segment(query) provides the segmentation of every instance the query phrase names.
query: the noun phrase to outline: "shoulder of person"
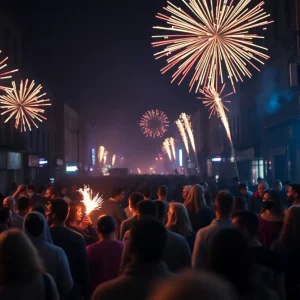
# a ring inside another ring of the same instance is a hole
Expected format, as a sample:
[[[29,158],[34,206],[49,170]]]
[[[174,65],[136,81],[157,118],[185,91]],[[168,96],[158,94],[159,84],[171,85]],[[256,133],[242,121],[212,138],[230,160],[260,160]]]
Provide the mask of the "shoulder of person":
[[[121,293],[120,288],[122,286],[126,286],[127,284],[126,276],[121,276],[119,277],[114,279],[107,282],[103,283],[98,286],[93,294],[92,299],[95,300],[106,300],[117,299],[117,294]]]

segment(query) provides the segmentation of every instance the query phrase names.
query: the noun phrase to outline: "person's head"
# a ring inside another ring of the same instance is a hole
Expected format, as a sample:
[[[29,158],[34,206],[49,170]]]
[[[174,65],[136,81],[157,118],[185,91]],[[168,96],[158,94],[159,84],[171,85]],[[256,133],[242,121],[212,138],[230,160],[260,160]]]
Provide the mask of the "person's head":
[[[165,204],[161,201],[159,200],[155,200],[154,203],[156,204],[157,208],[157,216],[158,220],[159,220],[164,224],[165,224],[166,216],[167,218],[167,213]]]
[[[124,200],[125,194],[124,189],[119,187],[117,188],[115,188],[112,193],[112,198],[119,202],[122,202]]]
[[[232,223],[233,227],[238,229],[242,231],[248,238],[256,238],[258,234],[259,224],[259,219],[257,215],[253,212],[249,211],[241,211],[236,213],[234,213],[232,219]]]
[[[186,200],[192,188],[192,187],[191,185],[187,185],[183,187],[182,196],[184,200]]]
[[[17,203],[17,208],[18,212],[22,213],[22,215],[26,215],[29,211],[30,205],[30,200],[27,198],[18,198]]]
[[[207,182],[203,181],[199,183],[201,187],[202,186],[204,190],[205,193],[207,191],[209,187]]]
[[[15,229],[10,229],[0,235],[0,284],[2,287],[7,285],[11,285],[27,284],[31,282],[37,278],[45,272],[36,249],[35,248],[25,234],[19,230]]]
[[[138,210],[139,219],[143,218],[144,217],[150,217],[157,218],[158,216],[157,206],[154,202],[146,200],[143,200],[139,202],[137,206]]]
[[[258,193],[260,197],[263,197],[264,193],[269,189],[269,185],[265,182],[263,181],[259,183],[258,186]]]
[[[24,190],[19,193],[19,197],[25,198],[29,198],[28,194],[27,194],[26,190]]]
[[[37,204],[33,206],[30,210],[32,212],[37,212],[41,213],[45,218],[46,216],[46,207],[42,204]]]
[[[32,212],[28,214],[27,214],[24,220],[24,228],[26,232],[27,233],[28,233],[30,237],[37,238],[42,236],[45,230],[45,223],[44,216],[37,212]]]
[[[133,225],[131,232],[131,239],[129,243],[130,252],[134,260],[138,263],[159,263],[162,259],[165,248],[166,243],[167,233],[165,228],[163,224],[158,220],[151,217],[145,217],[140,220]],[[150,201],[145,200],[149,203]]]
[[[44,196],[45,192],[45,187],[42,185],[41,185],[37,187],[36,193],[41,196]]]
[[[54,199],[56,200],[52,200],[48,208],[47,217],[48,224],[50,223],[54,225],[64,224],[69,214],[69,205],[64,200],[60,199]]]
[[[288,188],[287,197],[287,201],[291,204],[292,204],[297,201],[300,201],[300,184],[291,184]]]
[[[144,186],[142,189],[142,193],[144,197],[145,200],[150,198],[151,194],[151,190],[148,186]]]
[[[242,196],[248,195],[247,194],[248,190],[248,185],[245,183],[240,183],[239,186],[239,191]]]
[[[27,187],[27,191],[26,189],[28,197],[31,198],[35,195],[36,191],[36,187],[33,185],[28,185]]]
[[[67,188],[66,187],[62,187],[61,190],[61,195],[63,196],[67,196],[68,192]]]
[[[234,213],[239,211],[246,210],[247,210],[247,202],[245,198],[240,196],[236,196],[235,198],[234,196],[234,202],[233,211]]]
[[[102,215],[98,218],[97,223],[97,229],[99,236],[100,234],[100,239],[108,239],[108,238],[112,239],[114,238],[115,226],[116,228],[115,223],[112,217],[107,215]]]
[[[180,300],[184,299],[191,300],[196,300],[200,299],[199,294],[202,300],[233,300],[237,299],[235,294],[232,288],[224,281],[220,278],[215,275],[202,272],[194,272],[190,271],[177,276],[173,276],[162,282],[156,287],[151,295],[150,300]]]
[[[187,210],[185,206],[183,204],[179,203],[171,203],[169,206],[168,217],[168,221],[166,227],[166,228],[171,230],[185,237],[189,235],[192,230],[192,228]]]
[[[157,194],[159,199],[161,200],[165,200],[167,198],[168,190],[167,186],[163,185],[159,187],[158,190]]]
[[[53,187],[49,187],[46,189],[45,196],[43,196],[49,200],[53,200],[58,196],[57,193],[57,192],[56,188]]]
[[[78,189],[77,185],[72,185],[71,190],[71,192],[72,194],[77,193]]]
[[[230,192],[223,190],[224,191],[219,191],[216,196],[214,206],[214,210],[216,214],[217,218],[225,219],[231,217],[233,210],[233,206],[234,200],[233,196]]]
[[[281,180],[276,180],[274,183],[274,190],[277,192],[281,192],[283,187],[282,182]]]
[[[240,182],[239,177],[234,177],[233,180],[233,185],[237,187],[239,186]]]
[[[198,213],[206,204],[203,186],[197,184],[193,186],[184,204],[187,208],[188,210],[193,212],[194,213]]]
[[[144,200],[144,196],[141,193],[137,192],[133,192],[135,193],[131,193],[129,197],[129,209],[133,214],[137,214],[138,210],[137,212],[137,206],[140,201]]]
[[[280,242],[281,248],[285,249],[286,250],[290,253],[292,252],[298,256],[298,254],[300,250],[300,207],[298,204],[287,209],[285,213],[285,216],[283,228],[281,232],[280,238]]]
[[[71,225],[72,223],[73,225],[73,226],[77,224],[77,225],[81,222],[83,215],[81,207],[81,205],[73,203],[70,203],[69,206],[69,215],[67,219],[67,224]]]
[[[16,210],[16,203],[15,198],[14,198],[10,196],[8,197],[6,197],[3,201],[3,207],[4,207],[8,208],[11,212],[15,212]]]
[[[0,207],[0,233],[10,228],[11,224],[11,213],[9,209],[10,208],[4,207]]]
[[[248,294],[252,288],[251,283],[253,276],[253,268],[254,266],[252,254],[249,242],[241,231],[233,228],[226,228],[219,231],[214,235],[208,254],[208,258],[207,262],[208,266],[208,270],[226,279],[235,289],[241,297],[242,297]]]
[[[269,190],[265,192],[263,196],[262,208],[261,213],[263,213],[267,211],[271,211],[274,214],[278,216],[283,216],[283,210],[281,204],[280,198],[278,192],[271,190]]]
[[[263,178],[259,177],[257,179],[257,184],[259,184],[263,182],[264,181]]]
[[[288,191],[289,186],[293,183],[292,181],[288,180],[287,180],[283,182],[283,186],[286,192],[287,191]]]

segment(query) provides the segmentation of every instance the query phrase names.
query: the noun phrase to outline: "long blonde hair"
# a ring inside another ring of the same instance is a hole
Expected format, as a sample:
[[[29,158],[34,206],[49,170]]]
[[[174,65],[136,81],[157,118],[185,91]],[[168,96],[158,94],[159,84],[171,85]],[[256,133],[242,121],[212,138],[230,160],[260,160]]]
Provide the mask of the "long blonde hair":
[[[168,216],[168,221],[166,225],[166,228],[177,233],[183,235],[181,236],[187,237],[190,233],[192,231],[192,227],[190,221],[186,207],[183,204],[179,203],[170,203],[169,207]]]
[[[18,229],[11,229],[4,232],[0,235],[0,285],[4,286],[8,284],[25,284],[29,283],[40,275],[46,272],[45,271],[42,265],[39,257],[37,251],[26,235]]]
[[[193,213],[197,213],[206,206],[206,203],[204,194],[204,190],[202,186],[197,184],[195,185],[194,185],[190,191],[188,196],[184,204],[188,211]]]

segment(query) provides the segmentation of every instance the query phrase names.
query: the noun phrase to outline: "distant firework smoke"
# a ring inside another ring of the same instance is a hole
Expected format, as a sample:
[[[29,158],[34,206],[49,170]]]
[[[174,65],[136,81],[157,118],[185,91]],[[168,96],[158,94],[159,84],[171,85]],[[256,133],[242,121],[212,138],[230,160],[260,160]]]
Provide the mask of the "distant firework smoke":
[[[183,141],[188,155],[189,155],[189,147],[188,140],[184,126],[184,125],[181,120],[182,119],[179,119],[175,122],[181,135]]]
[[[45,111],[43,108],[46,106],[50,106],[51,104],[49,99],[42,99],[47,93],[40,93],[42,88],[41,84],[35,87],[35,83],[33,80],[28,87],[28,80],[23,81],[22,79],[18,90],[16,83],[12,81],[12,89],[7,89],[6,94],[0,96],[0,108],[4,110],[0,115],[10,114],[4,122],[8,122],[13,116],[15,119],[15,128],[20,128],[21,132],[26,131],[27,127],[30,131],[33,124],[38,129],[37,121],[41,122],[47,118],[43,115]]]
[[[170,145],[170,141],[167,137],[167,139],[165,139],[164,143],[163,141],[162,151],[168,155],[170,161],[172,161],[172,157]]]
[[[164,47],[161,51],[155,54],[156,59],[167,57],[166,59],[167,65],[161,70],[163,74],[175,67],[178,67],[172,77],[172,82],[179,78],[179,85],[188,74],[192,74],[189,85],[191,91],[195,85],[195,91],[199,90],[201,86],[218,86],[218,79],[223,84],[224,78],[229,78],[234,90],[234,82],[243,81],[243,76],[253,77],[247,66],[249,65],[258,70],[257,63],[261,64],[270,57],[262,52],[269,50],[254,41],[265,37],[249,32],[255,28],[262,28],[273,22],[268,20],[269,16],[262,7],[265,3],[262,1],[252,8],[247,6],[252,0],[220,0],[214,1],[210,0],[182,0],[185,6],[179,8],[169,1],[165,8],[166,14],[158,13],[156,17],[165,22],[166,26],[155,26],[154,28],[165,32],[160,35],[153,36],[157,41],[152,43],[153,47]]]
[[[98,152],[98,159],[100,165],[101,163],[104,155],[105,149],[105,147],[104,146],[100,146]]]
[[[1,61],[0,62],[0,80],[3,80],[12,78],[11,74],[18,71],[18,69],[13,70],[9,71],[4,71],[6,72],[1,73],[2,69],[6,68],[7,66],[8,56]],[[11,87],[7,87],[3,86],[0,85],[0,90],[6,90],[11,89]],[[1,49],[0,52],[1,53],[2,53]]]
[[[167,130],[169,126],[169,123],[168,118],[164,112],[157,110],[150,110],[152,111],[147,111],[142,117],[140,122],[140,126],[143,133],[146,137],[155,138],[159,138],[163,136]]]
[[[115,153],[112,157],[112,166],[114,166],[116,158],[116,154]]]
[[[197,97],[197,98],[202,100],[204,105],[209,108],[210,113],[209,117],[210,119],[212,115],[216,115],[219,116],[219,112],[218,105],[222,105],[224,110],[229,111],[227,107],[223,104],[226,103],[230,103],[230,101],[224,99],[228,97],[234,93],[232,92],[223,96],[222,95],[225,87],[225,83],[219,93],[219,94],[212,88],[205,88],[204,90],[200,90],[200,94],[201,93],[206,97]],[[216,99],[221,99],[220,101],[216,101]],[[216,94],[218,94],[217,98]]]
[[[170,139],[169,137],[169,140],[173,156],[173,157],[176,162],[176,153],[175,144],[175,140],[172,136]]]
[[[190,120],[190,116],[186,115],[186,113],[182,113],[180,116],[180,118],[182,121],[188,134],[190,140],[194,153],[196,153],[195,143]]]

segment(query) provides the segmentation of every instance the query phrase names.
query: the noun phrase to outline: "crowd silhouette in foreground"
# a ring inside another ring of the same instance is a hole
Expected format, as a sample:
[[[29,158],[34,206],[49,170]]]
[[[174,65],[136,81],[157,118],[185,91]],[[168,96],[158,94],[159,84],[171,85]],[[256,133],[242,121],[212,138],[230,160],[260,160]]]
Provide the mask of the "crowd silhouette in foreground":
[[[99,179],[99,191],[105,195],[101,208],[87,215],[76,185],[69,189],[66,184],[44,188],[31,185],[20,185],[2,200],[0,211],[0,299],[48,300],[69,299],[116,300],[120,299],[143,300],[191,300],[264,299],[293,300],[300,299],[300,185],[289,182],[276,181],[272,190],[267,182],[260,178],[253,194],[249,189],[247,183],[235,178],[231,184],[218,191],[215,183],[200,181],[197,177],[189,178],[181,176],[167,177],[129,177],[105,179],[106,185]],[[107,189],[114,186],[109,195]]]

